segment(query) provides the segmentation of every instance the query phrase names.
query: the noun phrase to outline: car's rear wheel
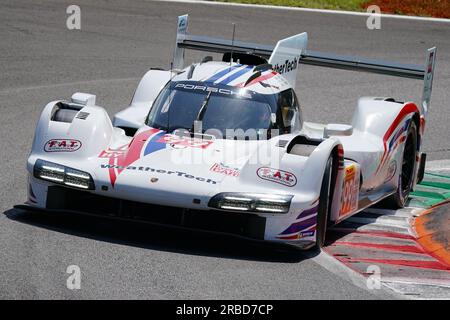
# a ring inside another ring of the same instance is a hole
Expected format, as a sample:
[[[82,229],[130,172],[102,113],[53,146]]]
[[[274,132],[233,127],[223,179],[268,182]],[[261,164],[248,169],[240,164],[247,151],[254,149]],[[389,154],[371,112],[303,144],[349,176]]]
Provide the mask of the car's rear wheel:
[[[407,132],[407,137],[405,142],[402,160],[401,169],[398,180],[398,187],[396,193],[389,197],[385,202],[388,206],[395,209],[404,207],[414,184],[414,180],[416,164],[417,140],[417,128],[415,123],[412,120]]]
[[[319,200],[317,221],[316,234],[316,248],[321,249],[325,242],[326,233],[327,229],[329,212],[330,211],[331,203],[330,199],[331,191],[332,172],[333,164],[333,158],[331,155],[327,161],[321,187]]]

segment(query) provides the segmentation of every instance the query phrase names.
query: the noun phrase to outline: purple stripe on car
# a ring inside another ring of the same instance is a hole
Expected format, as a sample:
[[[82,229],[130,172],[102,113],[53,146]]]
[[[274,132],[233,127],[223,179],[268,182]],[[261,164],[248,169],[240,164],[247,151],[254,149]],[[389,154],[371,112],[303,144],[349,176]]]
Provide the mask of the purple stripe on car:
[[[281,233],[282,235],[296,233],[308,228],[311,227],[316,224],[317,220],[317,215],[306,220],[300,222],[296,222],[294,223]]]
[[[317,206],[307,209],[301,212],[297,218],[298,219],[318,212],[318,204]]]

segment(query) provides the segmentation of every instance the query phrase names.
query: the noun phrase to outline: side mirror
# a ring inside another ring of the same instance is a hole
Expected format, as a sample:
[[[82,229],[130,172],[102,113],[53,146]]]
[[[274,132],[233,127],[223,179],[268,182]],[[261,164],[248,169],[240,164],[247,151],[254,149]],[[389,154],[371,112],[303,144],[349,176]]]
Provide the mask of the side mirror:
[[[351,125],[339,124],[329,124],[325,127],[324,132],[324,138],[328,138],[331,136],[348,136],[352,135],[353,131],[353,127]]]
[[[96,99],[96,95],[85,93],[77,92],[73,94],[71,98],[72,103],[73,103],[85,106],[95,106]]]

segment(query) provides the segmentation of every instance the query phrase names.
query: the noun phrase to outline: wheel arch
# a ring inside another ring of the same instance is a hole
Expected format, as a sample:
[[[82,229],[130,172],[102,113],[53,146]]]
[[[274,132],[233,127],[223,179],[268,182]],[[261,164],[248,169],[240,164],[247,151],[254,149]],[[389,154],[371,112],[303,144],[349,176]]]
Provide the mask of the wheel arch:
[[[318,195],[319,194],[323,178],[323,174],[329,157],[332,156],[333,160],[332,175],[332,185],[333,195],[339,178],[340,166],[343,166],[343,155],[344,151],[341,143],[337,138],[333,137],[333,138],[326,139],[317,144],[308,157],[304,166],[304,169],[300,178],[304,182],[299,185],[298,192],[308,193],[312,192]]]

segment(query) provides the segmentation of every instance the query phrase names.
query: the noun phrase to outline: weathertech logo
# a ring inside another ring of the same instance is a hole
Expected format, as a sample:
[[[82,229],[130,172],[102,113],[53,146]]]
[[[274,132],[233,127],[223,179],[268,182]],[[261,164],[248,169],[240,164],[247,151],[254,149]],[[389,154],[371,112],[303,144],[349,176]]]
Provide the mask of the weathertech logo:
[[[184,172],[176,171],[165,170],[159,169],[155,169],[150,167],[138,166],[140,167],[134,166],[123,166],[107,164],[108,165],[102,164],[101,163],[101,168],[106,169],[112,169],[129,170],[140,171],[157,173],[171,175],[199,181],[214,184],[218,183],[217,182],[211,179],[201,178],[203,177],[197,177]]]
[[[280,64],[277,64],[273,66],[273,70],[274,70],[280,74],[288,73],[289,72],[297,69],[299,61],[299,58],[295,57],[294,60],[285,60],[284,64],[278,65]]]

